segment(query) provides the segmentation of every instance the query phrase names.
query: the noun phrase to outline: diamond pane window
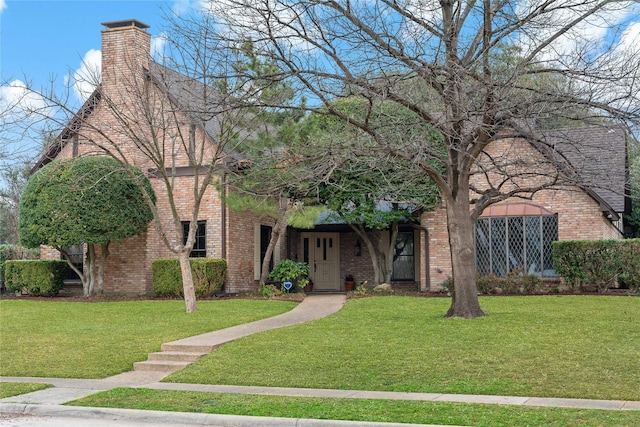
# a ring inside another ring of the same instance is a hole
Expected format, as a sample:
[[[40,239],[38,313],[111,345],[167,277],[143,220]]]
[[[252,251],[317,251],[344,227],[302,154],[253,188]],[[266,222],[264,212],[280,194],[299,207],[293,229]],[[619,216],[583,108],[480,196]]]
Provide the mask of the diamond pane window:
[[[531,216],[508,216],[481,218],[476,221],[475,228],[475,253],[476,269],[479,275],[488,275],[505,276],[508,272],[520,271],[526,274],[533,274],[543,277],[555,277],[557,273],[553,270],[551,253],[552,247],[552,242],[558,239],[558,224],[557,215],[535,215]]]

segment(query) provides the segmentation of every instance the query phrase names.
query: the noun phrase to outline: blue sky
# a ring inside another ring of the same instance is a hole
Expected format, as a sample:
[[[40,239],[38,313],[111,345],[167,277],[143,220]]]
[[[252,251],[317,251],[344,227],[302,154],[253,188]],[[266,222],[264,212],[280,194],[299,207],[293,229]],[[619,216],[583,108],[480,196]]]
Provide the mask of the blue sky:
[[[102,22],[126,19],[136,19],[150,25],[149,31],[152,37],[152,44],[162,43],[163,16],[165,12],[174,11],[179,15],[198,5],[198,0],[0,0],[0,102],[20,96],[20,88],[26,81],[34,89],[47,93],[51,78],[56,80],[56,93],[63,91],[63,84],[82,68],[83,63],[95,64],[100,62]],[[638,50],[640,43],[640,7],[637,1],[628,1],[629,6],[615,17],[609,16],[609,20],[628,22],[624,33],[616,35],[620,39],[615,42],[619,47]],[[596,19],[579,29],[580,38],[608,40],[606,25]],[[19,145],[23,151],[31,150],[33,145],[27,147],[27,138],[16,138],[13,146]],[[78,93],[71,93],[75,105],[79,105],[84,98]],[[215,4],[225,11],[225,0],[216,0]],[[525,4],[534,0],[517,0]],[[86,98],[93,88],[87,88]],[[435,4],[438,0],[426,0]],[[0,155],[0,169],[2,164]]]
[[[3,84],[16,79],[22,81],[31,80],[37,88],[38,83],[46,84],[52,76],[61,81],[65,76],[79,68],[87,52],[101,49],[101,22],[135,18],[151,26],[149,32],[154,36],[160,35],[162,24],[162,9],[169,10],[176,5],[175,1],[140,0],[134,1],[108,1],[96,0],[66,1],[4,0],[5,7],[0,13],[0,67]]]
[[[0,98],[9,99],[16,96],[16,88],[25,83],[32,87],[45,93],[51,82],[55,81],[56,93],[65,93],[64,83],[87,62],[100,62],[102,22],[134,18],[150,25],[149,31],[155,41],[161,40],[164,13],[173,10],[180,12],[195,4],[195,0],[132,0],[0,0]],[[16,137],[15,142],[4,148],[9,150],[12,161],[24,155],[32,154],[40,142]],[[78,105],[84,100],[75,92],[70,95],[72,103]]]

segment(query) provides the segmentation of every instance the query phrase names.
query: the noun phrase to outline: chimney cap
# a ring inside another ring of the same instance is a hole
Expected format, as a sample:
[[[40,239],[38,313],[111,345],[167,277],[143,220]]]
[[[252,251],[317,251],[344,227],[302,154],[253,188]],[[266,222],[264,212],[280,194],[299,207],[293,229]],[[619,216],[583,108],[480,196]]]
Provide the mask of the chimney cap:
[[[133,19],[126,20],[121,20],[109,22],[104,22],[100,24],[110,29],[128,27],[136,27],[141,29],[145,29],[150,28],[150,26],[140,21]]]

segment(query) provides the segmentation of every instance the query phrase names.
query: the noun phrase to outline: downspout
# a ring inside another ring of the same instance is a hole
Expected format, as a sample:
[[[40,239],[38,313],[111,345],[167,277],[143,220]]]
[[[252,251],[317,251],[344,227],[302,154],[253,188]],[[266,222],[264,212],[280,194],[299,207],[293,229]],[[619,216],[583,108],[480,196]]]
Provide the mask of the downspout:
[[[227,209],[225,200],[227,195],[227,181],[226,179],[227,175],[224,171],[222,178],[222,183],[221,214],[221,258],[226,260],[227,256]]]

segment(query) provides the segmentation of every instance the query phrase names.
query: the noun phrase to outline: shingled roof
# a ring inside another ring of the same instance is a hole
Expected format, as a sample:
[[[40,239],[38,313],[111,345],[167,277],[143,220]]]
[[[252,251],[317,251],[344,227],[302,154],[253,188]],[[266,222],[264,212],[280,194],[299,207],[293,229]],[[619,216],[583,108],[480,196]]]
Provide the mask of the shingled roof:
[[[597,201],[606,203],[615,213],[625,213],[626,203],[625,191],[628,179],[626,142],[627,134],[623,128],[614,124],[601,124],[550,130],[544,132],[544,137],[547,147],[562,155],[565,170],[575,173],[580,186],[591,193]],[[555,156],[556,160],[561,157]]]

